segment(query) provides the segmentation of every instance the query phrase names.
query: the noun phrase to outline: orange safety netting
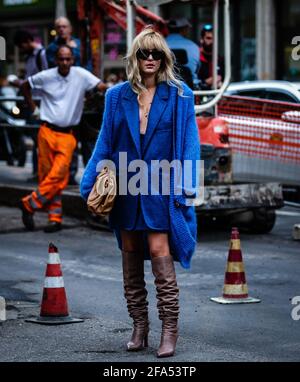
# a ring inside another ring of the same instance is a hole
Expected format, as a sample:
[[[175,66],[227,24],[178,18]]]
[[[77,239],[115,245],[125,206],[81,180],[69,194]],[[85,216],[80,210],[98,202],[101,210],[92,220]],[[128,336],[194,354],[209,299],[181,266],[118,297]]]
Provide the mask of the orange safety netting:
[[[294,164],[300,164],[300,105],[291,103],[245,97],[233,96],[227,96],[222,98],[218,106],[218,116],[225,119],[228,123],[230,144],[234,153],[238,153],[257,158],[264,159],[275,160],[281,162],[290,162]]]

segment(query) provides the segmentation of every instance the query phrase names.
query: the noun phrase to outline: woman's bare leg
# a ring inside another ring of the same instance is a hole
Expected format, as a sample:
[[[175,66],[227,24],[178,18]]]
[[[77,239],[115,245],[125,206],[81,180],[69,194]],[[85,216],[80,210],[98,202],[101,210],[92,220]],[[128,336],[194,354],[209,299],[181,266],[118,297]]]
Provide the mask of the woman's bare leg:
[[[121,230],[122,248],[122,250],[130,252],[141,251],[143,250],[142,235],[143,234],[139,231],[129,231]]]
[[[168,256],[170,255],[170,251],[168,239],[168,234],[166,233],[154,232],[148,232],[148,241],[150,252],[151,259],[152,258],[163,256]]]

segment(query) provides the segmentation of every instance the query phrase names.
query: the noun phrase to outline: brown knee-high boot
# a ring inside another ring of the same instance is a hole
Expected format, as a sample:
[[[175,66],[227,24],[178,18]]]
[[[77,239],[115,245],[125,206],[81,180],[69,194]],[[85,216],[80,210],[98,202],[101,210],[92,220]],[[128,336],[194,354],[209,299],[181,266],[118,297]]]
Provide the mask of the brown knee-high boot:
[[[169,357],[174,355],[178,334],[179,297],[179,290],[177,284],[175,270],[172,256],[163,256],[161,257],[156,257],[152,258],[152,270],[155,277],[155,282],[157,293],[157,298],[158,300],[157,305],[159,313],[159,317],[162,322],[162,330],[160,346],[157,352],[157,357]]]
[[[142,350],[143,348],[148,346],[148,335],[149,329],[148,312],[147,291],[145,287],[144,274],[144,258],[143,253],[122,251],[123,269],[124,291],[124,295],[127,301],[127,306],[130,317],[133,319],[134,324],[134,328],[131,339],[127,344],[127,351],[133,351]]]

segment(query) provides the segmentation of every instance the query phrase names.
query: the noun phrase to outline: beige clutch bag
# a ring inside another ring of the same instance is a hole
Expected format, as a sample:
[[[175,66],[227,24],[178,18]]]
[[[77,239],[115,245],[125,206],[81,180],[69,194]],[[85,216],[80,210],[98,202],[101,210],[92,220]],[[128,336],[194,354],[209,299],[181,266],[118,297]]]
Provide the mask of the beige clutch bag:
[[[96,214],[96,215],[105,216],[109,214],[112,210],[117,191],[117,185],[115,173],[107,167],[104,167],[101,171],[97,177],[94,185],[89,195],[87,202],[88,210]]]

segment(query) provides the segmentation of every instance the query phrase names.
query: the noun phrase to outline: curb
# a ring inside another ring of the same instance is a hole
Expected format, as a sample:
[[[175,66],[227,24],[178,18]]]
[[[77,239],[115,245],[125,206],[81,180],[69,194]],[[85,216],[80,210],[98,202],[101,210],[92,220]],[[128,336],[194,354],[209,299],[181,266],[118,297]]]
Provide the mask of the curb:
[[[87,210],[86,205],[84,201],[79,194],[79,190],[76,186],[76,190],[71,190],[67,188],[63,193],[62,198],[63,210],[63,214],[69,216],[77,218],[87,218]],[[36,186],[13,185],[3,184],[0,183],[0,204],[7,205],[7,206],[16,207],[19,200],[26,195],[31,192]]]

